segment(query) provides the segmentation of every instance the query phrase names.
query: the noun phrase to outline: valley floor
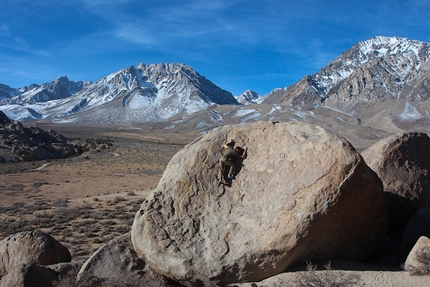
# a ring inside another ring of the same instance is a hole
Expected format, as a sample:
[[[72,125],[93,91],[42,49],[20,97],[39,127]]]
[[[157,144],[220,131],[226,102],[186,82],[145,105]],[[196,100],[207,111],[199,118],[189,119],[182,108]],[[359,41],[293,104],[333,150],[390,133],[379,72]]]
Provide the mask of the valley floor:
[[[103,138],[111,141],[112,145],[109,149],[93,150],[75,158],[45,161],[0,164],[0,238],[22,231],[38,229],[50,234],[69,249],[74,260],[88,257],[103,244],[120,235],[127,233],[131,228],[134,216],[146,196],[156,187],[169,160],[184,144],[166,143],[139,138],[137,133],[133,136],[112,133],[108,135],[87,130],[79,131],[76,127],[72,130],[56,130],[66,136],[79,140]]]

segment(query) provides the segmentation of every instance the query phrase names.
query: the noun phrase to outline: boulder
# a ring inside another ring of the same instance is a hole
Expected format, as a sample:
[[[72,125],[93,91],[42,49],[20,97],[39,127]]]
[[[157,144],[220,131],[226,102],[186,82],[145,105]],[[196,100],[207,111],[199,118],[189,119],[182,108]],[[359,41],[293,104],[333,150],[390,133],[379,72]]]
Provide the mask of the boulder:
[[[33,264],[18,264],[13,267],[1,280],[0,287],[52,287],[54,282],[58,279],[58,274],[51,269],[45,266],[41,266]]]
[[[418,240],[409,254],[406,260],[405,265],[405,270],[414,275],[430,275],[430,238],[423,236],[418,239]]]
[[[430,206],[422,208],[415,214],[410,218],[407,224],[403,235],[402,246],[402,254],[406,257],[421,236],[425,236],[430,238]]]
[[[131,237],[130,232],[108,242],[98,249],[82,266],[77,276],[77,282],[78,286],[82,286],[86,282],[90,280],[103,285],[110,283],[120,283],[125,286],[147,286],[153,283],[155,287],[155,282],[164,283],[164,286],[178,286],[164,277],[152,271],[149,267],[136,253],[131,242]]]
[[[291,265],[305,261],[328,260],[335,258],[354,260],[364,260],[384,236],[384,218],[382,196],[382,182],[347,141],[320,127],[300,122],[289,123],[256,122],[216,128],[186,146],[171,159],[156,189],[143,203],[135,218],[132,229],[132,239],[135,249],[154,270],[189,286],[196,286],[208,284],[225,285],[230,283],[257,281],[278,274]],[[235,138],[237,145],[249,147],[248,158],[243,161],[236,174],[236,178],[227,184],[218,184],[217,177],[222,145],[230,138]]]
[[[430,139],[428,134],[415,132],[413,133],[396,134],[381,140],[362,152],[362,155],[368,165],[376,172],[383,182],[384,188],[384,201],[387,209],[388,217],[388,234],[400,237],[409,218],[421,208],[426,206],[430,206]]]
[[[40,231],[29,231],[15,234],[7,237],[0,241],[0,277],[2,277],[13,267],[20,264],[25,264],[48,265],[63,262],[71,262],[71,255],[67,248],[57,241],[51,236]]]
[[[13,267],[0,281],[0,287],[39,287],[62,286],[75,286],[74,283],[78,269],[82,266],[83,262],[77,261],[78,262],[65,263],[61,263],[53,265],[44,266],[32,264],[20,264]]]

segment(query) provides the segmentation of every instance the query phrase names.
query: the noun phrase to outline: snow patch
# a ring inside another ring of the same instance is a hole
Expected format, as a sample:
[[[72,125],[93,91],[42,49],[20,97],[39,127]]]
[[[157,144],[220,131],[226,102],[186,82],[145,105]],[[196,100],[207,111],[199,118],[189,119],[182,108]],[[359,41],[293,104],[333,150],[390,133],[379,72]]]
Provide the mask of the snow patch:
[[[293,112],[293,114],[300,118],[304,121],[307,122],[306,114],[307,113],[303,111],[299,111],[297,110]]]
[[[234,113],[233,117],[243,117],[252,113],[254,113],[258,111],[255,109],[239,109],[241,110],[237,110],[235,114]]]
[[[321,106],[324,108],[332,110],[339,113],[344,114],[348,116],[354,117],[354,115],[352,114],[347,113],[342,111],[329,106]]]
[[[199,121],[195,126],[195,128],[202,128],[207,126],[207,123],[203,120]]]
[[[423,118],[423,116],[418,112],[414,106],[407,102],[406,101],[405,107],[403,111],[399,116],[401,119],[406,120],[414,120]]]
[[[28,120],[41,119],[42,115],[33,109],[21,106],[16,105],[12,105],[10,106],[2,106],[6,108],[3,111],[8,118],[12,120],[20,120],[18,121],[24,120]]]

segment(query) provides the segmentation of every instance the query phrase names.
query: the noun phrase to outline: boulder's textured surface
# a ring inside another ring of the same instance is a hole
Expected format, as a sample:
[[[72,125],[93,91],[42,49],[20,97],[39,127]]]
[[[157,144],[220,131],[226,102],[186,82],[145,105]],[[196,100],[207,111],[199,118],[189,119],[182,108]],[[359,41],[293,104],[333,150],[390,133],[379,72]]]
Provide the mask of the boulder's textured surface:
[[[44,266],[32,264],[20,264],[13,267],[5,276],[1,278],[0,287],[39,287],[62,286],[74,286],[74,280],[79,270],[83,263],[82,261],[73,261],[75,262],[60,263],[53,265]]]
[[[152,286],[156,286],[155,282],[162,283],[166,286],[170,286],[168,280],[164,277],[156,273],[149,268],[141,258],[140,259],[132,246],[130,232],[110,241],[95,252],[84,264],[81,268],[77,276],[77,284],[80,286],[88,280],[96,280],[101,284],[115,283],[128,284],[131,286]]]
[[[430,206],[430,139],[428,135],[424,133],[405,133],[390,136],[380,141],[363,151],[362,155],[368,165],[376,172],[383,182],[384,188],[384,201],[387,207],[389,227],[389,233],[396,235],[401,234],[409,218],[421,208],[426,206]]]
[[[418,239],[418,240],[412,249],[407,258],[405,264],[405,270],[409,272],[414,275],[430,275],[430,238],[423,236]]]
[[[0,283],[0,287],[50,287],[54,286],[54,282],[58,279],[58,273],[48,267],[31,264],[18,264],[12,268],[8,274],[2,278]]]
[[[337,258],[356,260],[364,259],[384,234],[384,225],[381,181],[347,141],[319,127],[303,123],[285,123],[258,122],[216,128],[185,147],[172,158],[153,194],[146,199],[136,214],[132,230],[132,241],[136,250],[152,268],[165,275],[190,286],[209,284],[223,285],[234,282],[258,281],[284,271],[287,267],[299,262]],[[218,185],[217,177],[221,147],[229,138],[235,138],[237,145],[249,147],[248,158],[244,160],[235,179],[228,185]]]
[[[4,276],[10,269],[19,264],[25,264],[48,265],[63,262],[71,262],[71,255],[67,248],[57,241],[51,236],[40,231],[30,231],[28,232],[22,232],[7,237],[0,241],[0,277]]]

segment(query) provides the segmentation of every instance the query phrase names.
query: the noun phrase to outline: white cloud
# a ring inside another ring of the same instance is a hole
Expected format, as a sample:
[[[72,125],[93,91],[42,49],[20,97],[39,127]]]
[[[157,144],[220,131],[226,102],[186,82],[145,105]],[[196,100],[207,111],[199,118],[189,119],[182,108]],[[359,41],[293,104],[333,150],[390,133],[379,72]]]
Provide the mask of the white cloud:
[[[137,27],[133,24],[129,24],[127,25],[123,25],[119,27],[114,30],[114,33],[116,36],[135,43],[149,45],[154,45],[158,43],[156,39],[152,38],[154,37],[148,33],[142,28]]]

